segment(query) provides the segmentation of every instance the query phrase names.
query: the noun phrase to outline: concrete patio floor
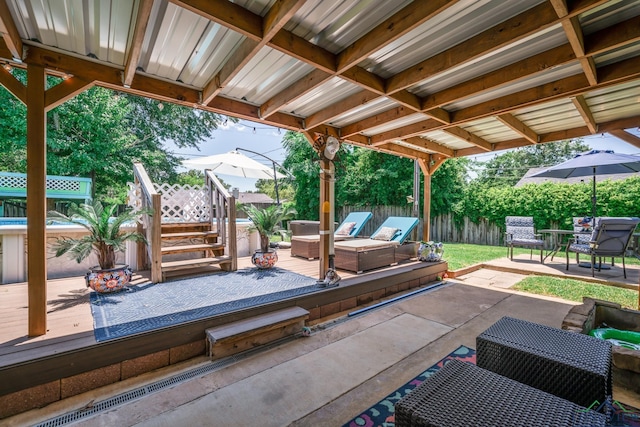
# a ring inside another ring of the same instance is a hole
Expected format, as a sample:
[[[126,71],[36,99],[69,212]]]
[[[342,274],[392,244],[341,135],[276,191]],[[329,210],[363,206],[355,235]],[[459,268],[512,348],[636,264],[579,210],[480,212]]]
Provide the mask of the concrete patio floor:
[[[220,369],[100,413],[74,424],[86,426],[182,426],[205,425],[228,426],[340,426],[420,373],[461,345],[476,348],[475,337],[505,315],[557,327],[575,303],[559,299],[519,293],[508,288],[520,278],[519,274],[505,274],[481,269],[449,281],[445,285],[352,317],[343,313],[314,327],[311,337],[294,339],[239,360]],[[29,425],[89,405],[125,391],[210,363],[204,357],[52,404],[2,421],[10,425]],[[638,396],[616,389],[614,399],[638,407]]]

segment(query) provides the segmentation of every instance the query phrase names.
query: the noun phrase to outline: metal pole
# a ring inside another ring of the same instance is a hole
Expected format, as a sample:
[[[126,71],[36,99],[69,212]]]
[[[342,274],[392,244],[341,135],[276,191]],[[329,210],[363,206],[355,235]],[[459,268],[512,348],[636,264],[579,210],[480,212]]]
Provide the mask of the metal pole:
[[[277,205],[280,205],[280,202],[278,188],[277,177],[276,166],[275,161],[272,161],[273,166],[274,180],[275,192]]]
[[[592,192],[592,216],[595,222],[595,220],[597,208],[596,193],[596,168],[594,165],[593,169],[593,173]]]

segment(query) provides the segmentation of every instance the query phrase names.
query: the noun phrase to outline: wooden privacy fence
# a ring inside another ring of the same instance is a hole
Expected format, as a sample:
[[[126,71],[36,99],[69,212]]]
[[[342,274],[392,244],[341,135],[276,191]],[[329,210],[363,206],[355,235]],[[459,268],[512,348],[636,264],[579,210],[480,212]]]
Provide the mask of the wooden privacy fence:
[[[431,218],[431,240],[446,242],[464,243],[499,246],[504,243],[504,231],[498,226],[483,219],[477,224],[464,217],[461,225],[455,225],[452,213]],[[336,217],[338,222],[342,221],[351,211],[367,211],[372,212],[373,216],[363,229],[360,236],[370,236],[382,223],[388,216],[419,216],[412,212],[412,204],[401,206],[343,206],[336,208]],[[411,240],[421,240],[424,222],[420,217],[420,223],[410,237]]]

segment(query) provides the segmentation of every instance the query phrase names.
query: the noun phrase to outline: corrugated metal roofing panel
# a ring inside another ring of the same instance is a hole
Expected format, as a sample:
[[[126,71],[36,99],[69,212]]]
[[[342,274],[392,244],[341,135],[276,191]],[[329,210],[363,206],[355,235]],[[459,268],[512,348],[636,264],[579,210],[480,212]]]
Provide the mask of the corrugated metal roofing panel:
[[[594,91],[585,96],[588,104],[597,123],[605,123],[613,120],[640,115],[640,82],[635,81]]]
[[[395,140],[391,142],[397,145],[409,148],[413,150],[422,152],[427,153],[435,153],[435,152],[413,144],[400,140]]]
[[[618,23],[636,16],[640,15],[640,3],[632,0],[615,0],[603,4],[584,13],[580,17],[580,21],[583,33],[588,35],[603,29],[608,28]]]
[[[305,39],[311,41],[315,44],[334,53],[338,53],[368,32],[385,19],[411,2],[407,0],[381,1],[377,0],[324,0],[320,1],[307,1],[284,28]]]
[[[437,131],[433,131],[420,135],[421,137],[426,138],[435,142],[447,148],[455,150],[465,149],[466,148],[474,147],[476,146],[462,139],[461,139],[442,131],[438,130]]]
[[[79,1],[75,0],[43,0],[30,2],[15,0],[11,0],[8,4],[21,38],[35,41],[83,56],[94,55],[100,60],[123,66],[126,52],[131,35],[130,30],[131,22],[137,11],[136,3],[128,0]]]
[[[396,120],[390,121],[375,127],[366,130],[361,134],[368,136],[370,136],[389,131],[408,125],[422,121],[426,120],[427,118],[424,114],[416,113]]]
[[[567,42],[565,33],[560,25],[556,25],[532,36],[510,45],[499,51],[480,57],[456,67],[449,69],[442,73],[437,74],[409,88],[411,92],[423,97],[488,73],[563,44]]]
[[[223,89],[222,94],[229,97],[245,100],[256,105],[260,105],[313,70],[313,67],[269,47],[263,47],[231,81],[229,85]]]
[[[332,121],[332,125],[339,127],[343,127],[358,121],[383,112],[395,107],[399,105],[393,100],[385,97],[381,97],[357,108],[351,110]]]
[[[425,59],[456,45],[481,32],[544,1],[545,0],[464,0],[456,4],[389,45],[372,54],[361,66],[386,78],[412,66]]]
[[[463,129],[491,143],[497,143],[520,138],[522,136],[498,120],[492,117],[488,117],[486,118],[470,122],[460,126]]]
[[[351,95],[363,91],[360,87],[337,77],[336,76],[298,99],[287,105],[285,109],[288,113],[307,116],[338,102],[343,99]]]
[[[158,27],[154,29],[156,35],[153,43],[142,52],[144,60],[139,63],[146,73],[173,80],[179,80],[185,66],[192,56],[204,34],[215,30],[216,25],[194,13],[170,3],[162,15]]]
[[[560,99],[516,111],[513,115],[539,135],[561,130],[586,126],[584,121],[572,102],[568,99]]]
[[[521,91],[548,83],[554,82],[567,77],[582,73],[583,71],[579,63],[572,63],[543,71],[533,76],[515,81],[507,85],[504,85],[494,89],[482,92],[446,105],[443,107],[448,111],[454,111],[472,106],[495,98],[512,94]]]

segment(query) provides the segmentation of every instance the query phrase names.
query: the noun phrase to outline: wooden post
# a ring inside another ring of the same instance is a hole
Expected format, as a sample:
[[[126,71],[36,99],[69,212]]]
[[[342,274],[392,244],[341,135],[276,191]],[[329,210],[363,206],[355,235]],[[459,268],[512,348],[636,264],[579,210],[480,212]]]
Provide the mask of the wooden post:
[[[325,274],[329,267],[329,257],[333,252],[333,232],[331,231],[333,222],[331,215],[333,208],[332,198],[334,177],[333,170],[333,165],[330,160],[324,159],[320,162],[321,167],[320,180],[320,251],[319,274],[319,280],[325,279]]]
[[[423,229],[423,233],[422,240],[426,242],[430,241],[430,216],[431,194],[431,174],[424,174],[424,192],[423,196],[424,200],[423,215],[424,222]]]
[[[45,102],[45,67],[28,64],[27,70],[27,217],[28,225],[27,230],[28,252],[27,258],[28,272],[28,336],[37,336],[46,334],[47,328],[46,322],[47,304],[46,291],[47,281],[46,230],[46,125]]]

